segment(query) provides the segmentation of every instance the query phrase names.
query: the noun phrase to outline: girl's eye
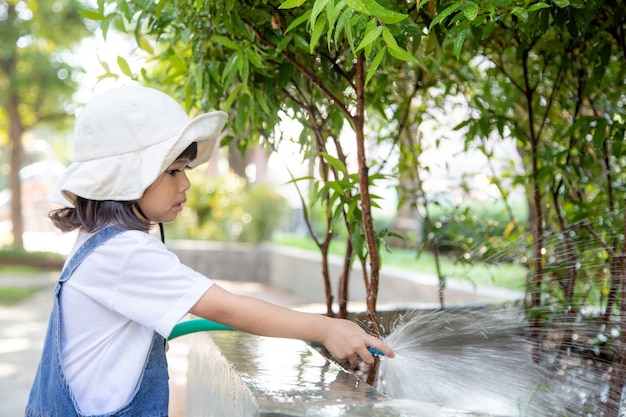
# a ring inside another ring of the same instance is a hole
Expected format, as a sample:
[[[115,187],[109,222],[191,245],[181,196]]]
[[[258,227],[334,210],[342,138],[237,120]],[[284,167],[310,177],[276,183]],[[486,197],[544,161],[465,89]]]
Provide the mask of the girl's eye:
[[[170,169],[166,171],[167,174],[173,176],[174,176],[178,173],[182,172],[185,170],[190,170],[191,168],[191,167],[186,165],[184,168],[180,169]]]

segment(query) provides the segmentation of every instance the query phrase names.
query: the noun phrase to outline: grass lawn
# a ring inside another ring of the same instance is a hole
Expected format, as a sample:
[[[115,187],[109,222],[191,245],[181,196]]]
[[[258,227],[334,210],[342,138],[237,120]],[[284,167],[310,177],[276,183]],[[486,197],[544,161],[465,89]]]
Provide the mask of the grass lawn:
[[[0,306],[10,306],[15,304],[35,294],[40,291],[40,288],[22,287],[0,287]]]
[[[0,282],[0,306],[11,306],[32,296],[41,290],[42,287],[37,283],[30,285],[11,286],[10,284],[5,283],[4,285]],[[24,265],[0,265],[0,275],[4,274],[18,277],[22,275],[24,276],[24,280],[30,280],[32,275],[41,270],[35,267]]]
[[[441,256],[440,261],[442,273],[448,279],[452,279],[468,281],[478,285],[487,285],[521,291],[525,289],[526,270],[522,265],[512,264],[470,264],[458,262],[446,256]],[[392,248],[391,251],[381,250],[382,267],[388,266],[418,272],[436,274],[436,268],[434,256],[428,252],[418,253],[412,250],[397,248]],[[287,234],[276,234],[273,240],[274,244],[318,252],[319,250],[311,238]],[[331,245],[330,252],[334,255],[342,256],[344,245],[341,241]]]

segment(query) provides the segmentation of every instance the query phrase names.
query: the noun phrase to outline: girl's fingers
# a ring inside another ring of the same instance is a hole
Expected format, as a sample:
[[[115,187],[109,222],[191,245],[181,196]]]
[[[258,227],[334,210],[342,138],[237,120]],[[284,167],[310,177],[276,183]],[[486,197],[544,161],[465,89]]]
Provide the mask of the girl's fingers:
[[[372,338],[369,343],[369,346],[379,352],[383,354],[387,357],[391,358],[395,357],[395,354],[389,345],[380,339],[373,337]],[[377,354],[376,352],[373,353]]]

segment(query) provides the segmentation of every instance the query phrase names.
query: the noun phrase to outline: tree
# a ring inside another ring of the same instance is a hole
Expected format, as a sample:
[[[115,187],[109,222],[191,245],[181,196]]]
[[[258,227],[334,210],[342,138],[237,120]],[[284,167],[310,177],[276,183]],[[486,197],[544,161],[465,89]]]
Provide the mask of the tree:
[[[57,124],[63,123],[72,109],[72,94],[78,87],[76,75],[78,69],[66,63],[63,59],[69,48],[89,33],[77,13],[82,3],[73,0],[55,1],[0,1],[0,37],[2,41],[0,48],[0,112],[4,113],[5,118],[0,118],[6,125],[7,137],[0,137],[2,141],[7,141],[11,150],[10,163],[10,188],[12,193],[11,212],[14,247],[23,248],[23,223],[21,205],[21,186],[19,173],[23,160],[23,147],[22,142],[24,133],[44,123]]]
[[[376,200],[368,194],[371,169],[382,165],[366,157],[367,129],[374,137],[373,144],[391,142],[403,157],[396,174],[408,187],[404,198],[416,207],[426,204],[419,174],[425,172],[417,130],[427,103],[440,104],[439,97],[464,96],[471,116],[456,128],[466,133],[466,147],[482,150],[487,158],[493,158],[484,142],[512,137],[516,140],[525,171],[491,179],[507,201],[509,187],[524,187],[530,208],[529,233],[522,233],[513,217],[505,234],[525,237],[519,244],[519,257],[528,269],[528,313],[535,328],[550,320],[546,312],[553,311],[566,320],[573,321],[585,305],[603,305],[606,318],[619,311],[622,321],[617,360],[626,356],[626,288],[623,234],[625,219],[618,201],[623,201],[624,141],[623,90],[626,22],[624,9],[617,1],[581,1],[456,0],[408,2],[361,0],[289,0],[284,2],[234,1],[123,4],[111,13],[102,6],[92,14],[106,27],[114,23],[136,33],[140,46],[146,33],[157,38],[159,62],[143,74],[147,80],[168,85],[191,107],[230,109],[235,118],[232,137],[242,149],[257,138],[271,138],[281,111],[297,119],[307,128],[300,139],[304,154],[318,158],[314,189],[325,205],[329,232],[342,223],[351,239],[345,258],[367,260],[370,274],[365,277],[370,317],[374,322],[379,260],[378,246],[384,243],[385,232],[371,228],[371,206]],[[349,172],[340,147],[332,143],[345,124],[354,130],[359,162],[356,172]],[[616,362],[609,404],[613,416],[621,393],[621,363]],[[317,242],[324,252],[328,234]],[[446,280],[440,275],[442,289]]]
[[[624,315],[626,295],[626,261],[623,234],[625,220],[623,208],[619,204],[625,197],[623,189],[625,122],[623,118],[623,81],[626,74],[624,55],[626,15],[621,5],[612,1],[539,2],[521,7],[515,2],[499,3],[500,10],[488,1],[464,10],[462,2],[451,2],[446,10],[449,20],[442,23],[443,30],[449,34],[464,67],[465,77],[460,77],[474,115],[459,127],[468,128],[467,146],[477,146],[483,138],[511,136],[516,139],[525,170],[522,174],[513,174],[514,182],[526,187],[530,214],[530,239],[528,292],[530,296],[528,308],[534,330],[540,328],[555,313],[571,327],[589,304],[605,308],[600,332],[615,328],[614,314],[621,316],[620,331],[621,337],[617,339],[606,416],[618,416],[624,382],[624,355],[626,351],[626,324]],[[565,332],[562,342],[564,352],[572,345],[572,328]]]
[[[380,240],[386,232],[374,230],[371,211],[373,198],[369,194],[370,183],[378,177],[369,171],[373,163],[366,155],[366,125],[373,133],[385,126],[389,118],[384,103],[396,95],[385,86],[417,63],[417,59],[406,48],[417,50],[421,36],[419,28],[406,14],[392,10],[404,6],[401,2],[386,8],[374,3],[333,1],[306,3],[301,1],[271,2],[248,1],[186,2],[167,3],[135,2],[131,5],[118,3],[114,12],[101,2],[98,10],[89,13],[90,17],[101,20],[103,28],[122,25],[124,31],[135,32],[140,46],[146,44],[144,36],[150,35],[157,40],[158,62],[142,74],[148,81],[168,88],[190,106],[201,109],[222,108],[234,115],[231,139],[242,149],[262,138],[271,140],[281,112],[301,121],[306,130],[300,139],[304,154],[313,155],[318,164],[320,185],[312,187],[324,193],[328,223],[326,237],[318,242],[322,251],[326,251],[329,240],[339,227],[345,227],[350,240],[347,255],[348,270],[355,254],[366,266],[364,280],[368,290],[368,308],[372,324],[376,325],[375,308],[378,286]],[[354,132],[358,163],[355,172],[350,172],[337,139],[345,124]],[[327,299],[330,304],[333,298],[327,285]],[[376,123],[367,123],[370,118]]]

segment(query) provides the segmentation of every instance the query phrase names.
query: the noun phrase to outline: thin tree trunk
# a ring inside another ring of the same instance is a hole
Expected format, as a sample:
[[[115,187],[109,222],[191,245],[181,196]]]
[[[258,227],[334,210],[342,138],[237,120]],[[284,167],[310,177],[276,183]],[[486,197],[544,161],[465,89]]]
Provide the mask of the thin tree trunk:
[[[348,317],[348,312],[347,308],[349,296],[349,287],[350,275],[353,253],[353,247],[352,240],[348,238],[346,245],[342,274],[339,281],[338,298],[339,308],[338,317],[344,319]]]
[[[369,286],[367,292],[367,304],[368,316],[372,332],[376,335],[380,334],[376,312],[376,306],[379,282],[379,271],[380,263],[375,231],[373,224],[371,200],[369,189],[369,170],[365,153],[364,122],[365,115],[364,78],[364,68],[365,60],[364,53],[360,53],[357,60],[356,69],[356,115],[354,118],[354,125],[356,137],[359,180],[359,184],[361,199],[361,206],[363,226],[368,250],[370,265],[370,273]]]
[[[10,186],[12,195],[11,200],[11,212],[13,243],[14,247],[21,249],[23,246],[23,233],[22,200],[20,169],[22,164],[24,151],[22,145],[23,127],[19,113],[19,98],[16,92],[12,90],[8,94],[7,108],[7,112],[9,116],[9,138],[11,145],[11,153]]]
[[[361,206],[363,226],[368,249],[370,268],[370,276],[366,299],[368,322],[369,328],[374,335],[380,336],[380,330],[376,311],[376,307],[379,283],[379,273],[380,263],[375,231],[373,224],[371,200],[369,192],[369,170],[365,153],[364,122],[365,115],[364,76],[365,57],[362,51],[357,58],[356,71],[356,114],[353,120],[356,137],[359,184],[361,199]],[[375,380],[379,362],[377,358],[368,375],[367,382],[372,385]]]

